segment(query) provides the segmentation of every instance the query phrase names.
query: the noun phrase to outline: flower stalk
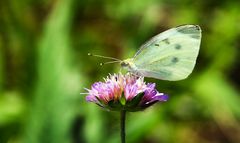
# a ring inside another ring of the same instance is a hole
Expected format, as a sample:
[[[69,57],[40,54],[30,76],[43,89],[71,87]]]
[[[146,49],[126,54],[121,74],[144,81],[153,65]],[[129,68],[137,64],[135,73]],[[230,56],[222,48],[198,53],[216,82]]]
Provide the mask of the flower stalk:
[[[125,143],[126,136],[125,129],[126,114],[126,110],[122,110],[120,113],[121,118],[120,116],[121,120],[120,122],[121,132],[121,143]]]

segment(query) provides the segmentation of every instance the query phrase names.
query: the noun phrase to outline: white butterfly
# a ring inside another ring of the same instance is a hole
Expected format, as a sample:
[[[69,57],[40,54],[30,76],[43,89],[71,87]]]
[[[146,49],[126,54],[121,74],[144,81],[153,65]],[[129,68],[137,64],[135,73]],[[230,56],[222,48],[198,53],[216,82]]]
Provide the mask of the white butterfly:
[[[201,28],[197,25],[185,25],[179,26],[168,30],[159,34],[152,38],[140,47],[139,51],[133,56],[135,57],[124,60],[123,61],[115,58],[89,54],[90,55],[115,60],[111,62],[107,62],[107,64],[110,63],[120,62],[121,66],[130,72],[136,75],[147,77],[151,77],[153,78],[172,81],[181,80],[186,78],[190,75],[194,68],[199,51],[201,40]]]
[[[140,47],[139,51],[136,53],[134,57],[125,60],[121,62],[121,66],[134,74],[146,77],[150,77],[158,79],[174,81],[181,80],[186,78],[190,75],[194,68],[199,51],[201,39],[201,28],[197,25],[185,25],[174,28],[168,30],[155,36]]]

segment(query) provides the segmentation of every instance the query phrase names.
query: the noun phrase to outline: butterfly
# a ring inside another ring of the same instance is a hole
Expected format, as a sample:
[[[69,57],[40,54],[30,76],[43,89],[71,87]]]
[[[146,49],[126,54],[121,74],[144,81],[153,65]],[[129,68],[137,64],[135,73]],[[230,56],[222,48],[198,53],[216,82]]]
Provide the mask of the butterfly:
[[[201,30],[200,26],[196,25],[182,25],[168,30],[161,33],[155,36],[148,41],[142,45],[133,58],[128,59],[120,61],[120,66],[135,75],[153,78],[164,80],[175,81],[184,79],[188,77],[192,72],[196,63],[196,60],[199,52],[201,40]],[[111,59],[119,60],[115,58]]]

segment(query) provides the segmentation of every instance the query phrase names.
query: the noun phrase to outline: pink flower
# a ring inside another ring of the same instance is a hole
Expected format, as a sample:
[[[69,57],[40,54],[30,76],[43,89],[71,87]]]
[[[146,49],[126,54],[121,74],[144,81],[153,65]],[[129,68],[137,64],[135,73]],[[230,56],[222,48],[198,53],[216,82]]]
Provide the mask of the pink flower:
[[[86,89],[88,92],[88,96],[86,96],[86,100],[89,102],[93,102],[104,108],[106,108],[112,110],[116,110],[137,111],[142,110],[152,105],[157,102],[161,102],[169,100],[167,95],[163,93],[159,93],[155,88],[155,83],[150,83],[146,84],[144,81],[144,77],[138,77],[128,73],[126,75],[122,75],[120,72],[119,74],[109,75],[105,80],[104,78],[104,82],[96,82],[92,85],[91,89]]]

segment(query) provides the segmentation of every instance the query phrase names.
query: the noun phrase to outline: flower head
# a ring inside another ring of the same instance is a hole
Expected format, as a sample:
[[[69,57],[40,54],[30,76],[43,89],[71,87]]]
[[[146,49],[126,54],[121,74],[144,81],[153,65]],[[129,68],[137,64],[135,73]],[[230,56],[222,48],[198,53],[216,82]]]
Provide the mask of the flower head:
[[[96,82],[92,85],[91,89],[86,89],[88,92],[88,96],[86,96],[86,100],[89,102],[93,102],[104,108],[106,108],[112,110],[116,110],[137,111],[142,110],[152,105],[157,102],[161,102],[169,100],[167,95],[163,93],[159,93],[155,88],[155,83],[147,83],[147,85],[144,81],[144,77],[138,77],[128,73],[124,75],[120,73],[119,74],[109,75],[105,80],[104,78],[104,82]]]

